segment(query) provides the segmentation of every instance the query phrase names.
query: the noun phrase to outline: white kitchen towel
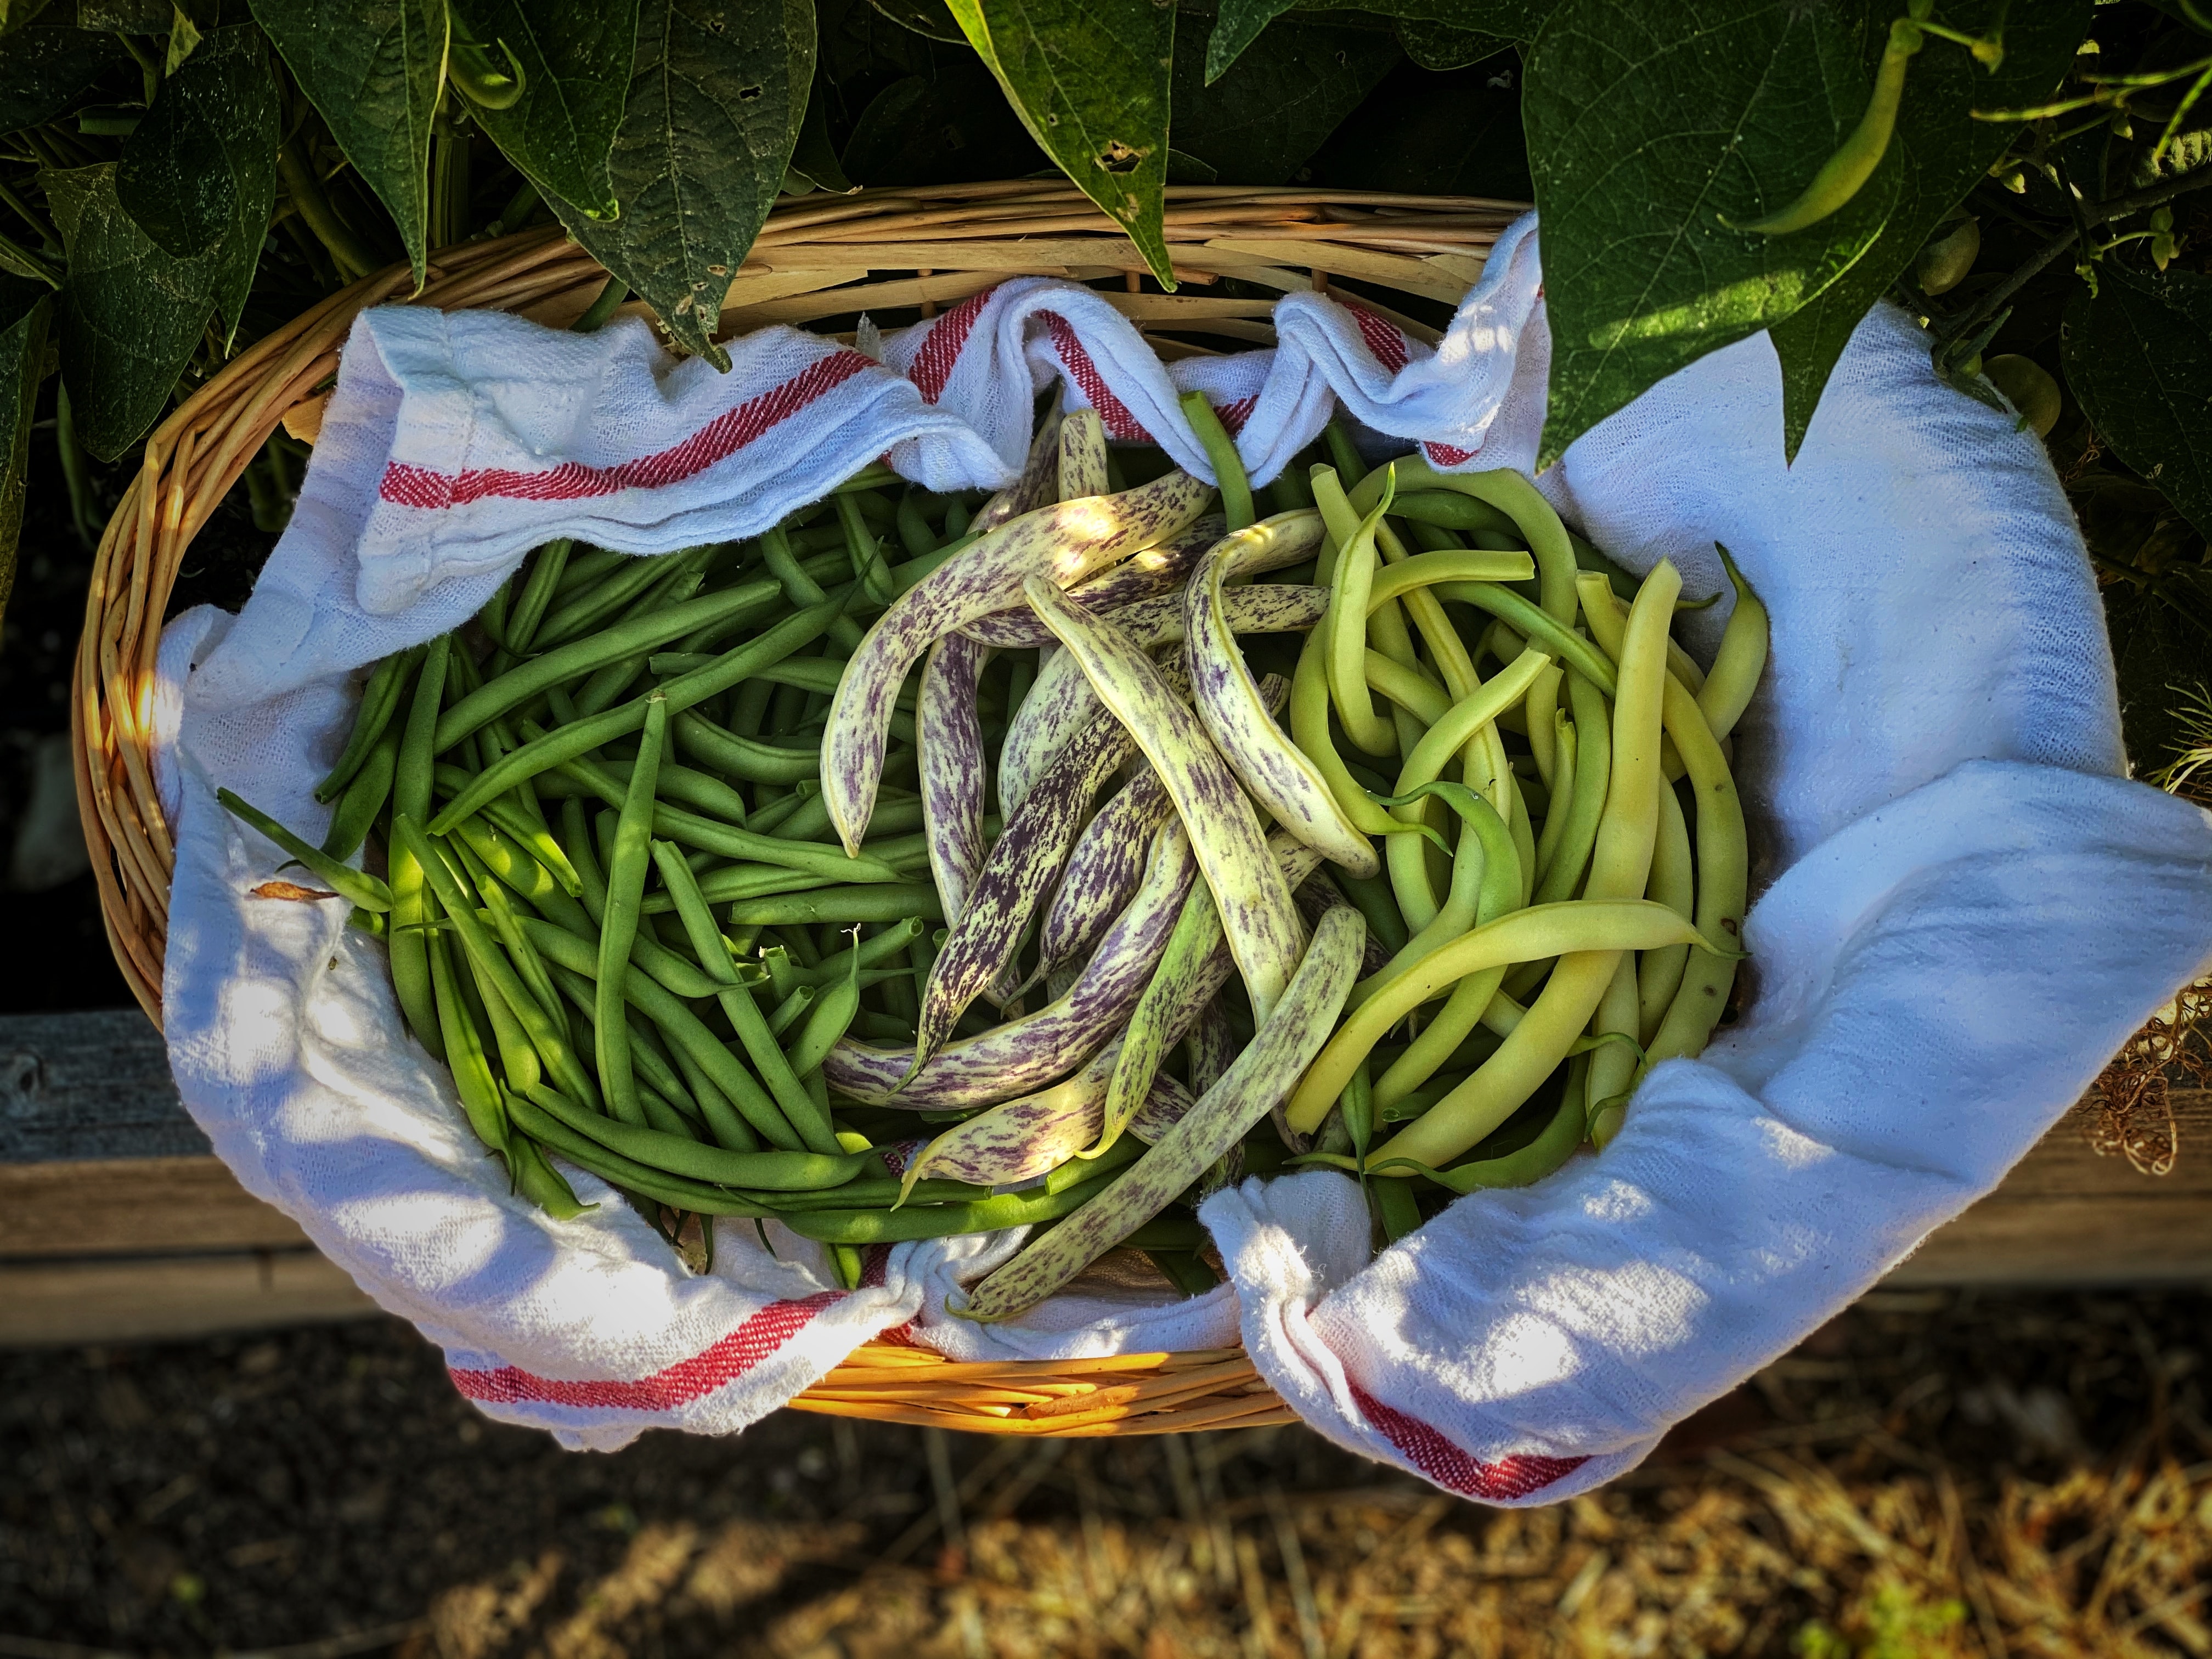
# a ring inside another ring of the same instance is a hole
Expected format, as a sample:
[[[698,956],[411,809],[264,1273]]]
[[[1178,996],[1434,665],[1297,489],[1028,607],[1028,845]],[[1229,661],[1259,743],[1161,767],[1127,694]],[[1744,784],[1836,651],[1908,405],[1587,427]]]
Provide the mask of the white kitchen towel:
[[[1770,887],[1751,919],[1750,1012],[1699,1061],[1670,1064],[1640,1091],[1620,1140],[1525,1193],[1477,1195],[1367,1267],[1365,1214],[1349,1182],[1317,1174],[1218,1194],[1206,1208],[1237,1291],[1155,1306],[1108,1290],[1054,1304],[1014,1328],[949,1321],[946,1291],[1013,1247],[1010,1238],[902,1245],[876,1256],[861,1290],[836,1291],[812,1248],[725,1224],[712,1275],[690,1279],[619,1200],[560,1224],[515,1200],[465,1130],[446,1077],[402,1033],[377,945],[341,926],[337,907],[253,897],[281,856],[215,806],[221,782],[312,836],[327,819],[307,795],[349,724],[354,670],[469,616],[532,544],[562,534],[645,553],[755,531],[879,455],[935,488],[1003,484],[1021,457],[1032,396],[1051,380],[1204,471],[1173,394],[1204,389],[1263,480],[1341,407],[1378,452],[1391,439],[1457,469],[1534,460],[1547,346],[1532,222],[1522,222],[1433,350],[1379,316],[1306,294],[1278,305],[1279,349],[1160,368],[1131,325],[1088,289],[1017,280],[881,343],[888,368],[785,329],[735,342],[730,376],[669,362],[639,329],[578,337],[502,318],[380,310],[357,324],[294,521],[239,618],[179,617],[161,654],[179,737],[161,763],[180,844],[164,998],[182,1094],[248,1188],[286,1210],[378,1299],[442,1344],[460,1388],[492,1413],[604,1448],[657,1425],[727,1432],[781,1403],[870,1334],[897,1330],[964,1357],[1045,1357],[1219,1343],[1236,1328],[1282,1394],[1329,1436],[1491,1501],[1553,1501],[1632,1463],[1674,1420],[1812,1328],[2003,1172],[2139,1020],[2197,968],[2212,930],[2212,830],[2195,809],[2123,781],[2111,673],[2085,556],[2039,446],[2010,420],[1935,382],[1910,323],[1884,309],[1859,330],[1794,467],[1782,465],[1778,369],[1763,337],[1693,364],[1580,441],[1541,482],[1582,528],[1633,569],[1674,556],[1701,592],[1718,580],[1709,544],[1725,539],[1774,612],[1775,661],[1736,744]]]

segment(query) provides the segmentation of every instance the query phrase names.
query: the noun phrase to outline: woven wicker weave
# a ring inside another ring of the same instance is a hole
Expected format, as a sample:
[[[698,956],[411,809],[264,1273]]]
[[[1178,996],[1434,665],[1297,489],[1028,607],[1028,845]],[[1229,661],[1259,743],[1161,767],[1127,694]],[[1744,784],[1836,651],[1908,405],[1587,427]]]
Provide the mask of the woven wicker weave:
[[[1280,292],[1353,281],[1360,306],[1431,342],[1437,331],[1376,301],[1376,289],[1453,305],[1480,274],[1486,250],[1525,204],[1470,198],[1201,186],[1170,189],[1164,230],[1182,292],[1145,292],[1142,260],[1121,231],[1064,182],[1015,182],[801,198],[774,212],[732,283],[720,319],[725,337],[762,326],[934,308],[1019,274],[1118,283],[1107,295],[1169,359],[1208,350],[1183,336],[1272,343],[1268,301],[1206,295],[1224,275]],[[71,691],[77,799],[112,948],[135,997],[158,1024],[173,850],[149,763],[153,672],[161,624],[186,547],[277,426],[313,441],[345,335],[360,310],[380,302],[501,309],[558,327],[582,315],[606,279],[589,256],[551,228],[445,249],[433,258],[428,286],[410,301],[404,266],[369,277],[325,300],[244,351],[157,428],[96,552]],[[956,1364],[925,1350],[879,1342],[866,1345],[793,1403],[824,1413],[992,1431],[1072,1435],[1162,1432],[1286,1422],[1291,1417],[1238,1352],[1138,1355],[1088,1361]]]

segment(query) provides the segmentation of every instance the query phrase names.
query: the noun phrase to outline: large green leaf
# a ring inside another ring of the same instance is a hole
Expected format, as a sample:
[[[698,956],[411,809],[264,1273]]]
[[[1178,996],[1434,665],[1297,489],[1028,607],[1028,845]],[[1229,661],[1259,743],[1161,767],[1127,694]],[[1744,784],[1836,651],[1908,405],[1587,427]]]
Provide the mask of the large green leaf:
[[[190,259],[176,259],[153,243],[117,199],[113,162],[40,174],[69,259],[59,331],[63,370],[80,437],[87,448],[102,459],[113,459],[128,449],[159,416],[206,328],[221,264],[220,250]]]
[[[1401,58],[1393,35],[1371,27],[1347,27],[1302,18],[1280,21],[1241,57],[1229,74],[1209,85],[1202,76],[1194,27],[1176,56],[1172,93],[1173,128],[1178,149],[1206,162],[1221,179],[1240,185],[1286,183]]]
[[[1168,156],[1175,12],[1150,0],[951,0],[951,8],[971,43],[994,72],[1032,136],[1076,185],[1126,230],[1164,287],[1175,285],[1161,223]]]
[[[1510,47],[1513,42],[1504,37],[1407,18],[1397,24],[1396,33],[1408,56],[1422,69],[1435,71],[1449,71],[1477,64]]]
[[[275,197],[279,120],[276,94],[258,31],[248,25],[214,31],[164,83],[149,113],[124,143],[116,173],[117,196],[128,213],[162,251],[181,259],[214,252],[216,308],[234,336],[268,229]]]
[[[64,27],[24,28],[0,53],[0,133],[42,124],[64,112],[106,72],[128,66],[135,70],[135,62],[113,34]]]
[[[42,373],[52,304],[52,291],[41,284],[15,277],[0,277],[0,614],[3,616],[14,582],[27,469],[28,441]]]
[[[1581,433],[1695,357],[1782,320],[1835,282],[1872,246],[1897,196],[1899,167],[1893,154],[1841,211],[1791,236],[1764,237],[1728,228],[1791,199],[1858,118],[1871,91],[1864,42],[1888,9],[1869,0],[1809,7],[1797,0],[1688,0],[1656,8],[1631,0],[1566,0],[1540,32],[1528,56],[1523,110],[1539,210],[1553,356],[1540,463],[1547,465]]]
[[[559,198],[592,218],[611,218],[617,213],[617,194],[610,170],[611,151],[624,125],[624,103],[635,60],[639,0],[453,0],[452,11],[501,64],[501,46],[512,52],[523,70],[524,90],[520,99],[505,110],[471,106],[471,112],[507,156],[550,198]]]
[[[353,168],[382,202],[398,228],[418,286],[425,276],[428,196],[427,173],[432,121],[443,78],[449,24],[444,0],[352,0],[342,9],[320,0],[252,0],[253,15],[275,45],[301,91],[318,111]]]
[[[2094,296],[2084,287],[2069,305],[2062,336],[2066,379],[2093,426],[2125,464],[2159,489],[2201,533],[2212,536],[2212,277],[2174,268],[2163,274],[2130,270],[2113,258],[2105,262]]]
[[[1516,40],[1532,40],[1557,0],[1367,0],[1357,9],[1413,25],[1407,44],[1425,43],[1413,54],[1429,68],[1457,68]],[[1209,84],[1223,76],[1277,17],[1294,9],[1306,12],[1349,9],[1310,0],[1224,0],[1206,45],[1204,77]],[[1465,40],[1450,41],[1452,35],[1480,35],[1492,43],[1478,48]]]
[[[1900,160],[1899,191],[1875,247],[1838,281],[1771,331],[1784,373],[1785,448],[1794,458],[1832,367],[1865,313],[1914,259],[1918,250],[2004,150],[2015,129],[1972,119],[1973,107],[2020,107],[2037,104],[2061,80],[2089,27],[2095,0],[2045,0],[2032,7],[2013,6],[2005,20],[2003,62],[1993,76],[1956,46],[1931,40],[1911,64],[1893,143]],[[1943,13],[1946,24],[1974,33],[1994,26],[2005,10],[2005,0],[1952,0]]]
[[[641,9],[629,98],[608,165],[621,210],[617,219],[593,221],[564,199],[555,209],[576,240],[653,307],[684,347],[727,368],[727,355],[711,341],[722,298],[781,188],[805,114],[816,53],[812,0],[646,0]]]

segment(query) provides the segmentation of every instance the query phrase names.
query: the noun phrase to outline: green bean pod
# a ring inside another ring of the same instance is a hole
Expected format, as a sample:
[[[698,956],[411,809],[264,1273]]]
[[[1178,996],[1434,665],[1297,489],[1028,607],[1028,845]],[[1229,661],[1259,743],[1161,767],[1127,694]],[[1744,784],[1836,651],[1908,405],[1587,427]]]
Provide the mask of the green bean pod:
[[[346,745],[337,763],[313,790],[314,799],[326,803],[337,798],[366,762],[391,723],[406,693],[410,677],[423,655],[422,647],[388,654],[373,671],[364,689],[354,726]]]
[[[612,854],[607,871],[607,892],[598,953],[594,1018],[599,1080],[612,1115],[638,1125],[645,1121],[636,1098],[623,1006],[623,975],[639,933],[640,907],[650,861],[650,840],[655,776],[666,738],[668,715],[665,697],[657,693],[648,698],[640,749],[617,823]]]

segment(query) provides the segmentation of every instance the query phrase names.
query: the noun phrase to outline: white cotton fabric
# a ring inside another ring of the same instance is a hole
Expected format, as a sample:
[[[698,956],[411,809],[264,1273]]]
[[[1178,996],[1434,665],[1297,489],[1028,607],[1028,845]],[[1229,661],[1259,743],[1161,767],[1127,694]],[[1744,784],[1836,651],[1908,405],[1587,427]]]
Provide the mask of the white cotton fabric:
[[[1325,1435],[1488,1502],[1553,1502],[1632,1466],[1673,1423],[1805,1335],[1994,1182],[2078,1094],[2128,1032],[2201,966],[2212,927],[2212,819],[2124,775],[2112,673],[2086,555],[2039,444],[2012,420],[1936,382],[1910,321],[1878,307],[1846,350],[1794,465],[1783,461],[1779,368],[1764,336],[1701,359],[1582,438],[1540,482],[1571,522],[1633,571],[1673,556],[1695,596],[1721,585],[1711,543],[1725,541],[1773,613],[1772,666],[1735,741],[1757,854],[1747,1013],[1698,1060],[1662,1066],[1638,1092],[1620,1139],[1529,1190],[1472,1196],[1370,1263],[1365,1207],[1348,1180],[1321,1172],[1223,1191],[1203,1208],[1235,1285],[1182,1303],[1088,1287],[1007,1327],[946,1316],[946,1294],[1015,1248],[1011,1237],[904,1244],[877,1255],[865,1289],[838,1295],[812,1247],[725,1222],[712,1274],[690,1278],[639,1218],[580,1174],[596,1212],[559,1224],[515,1199],[465,1127],[444,1073],[404,1035],[377,944],[344,928],[339,907],[251,898],[282,856],[216,806],[226,785],[311,837],[328,821],[308,792],[343,744],[363,666],[469,617],[530,548],[558,535],[646,555],[757,532],[878,456],[933,489],[1002,487],[1022,462],[1035,396],[1049,387],[1211,477],[1175,398],[1202,389],[1264,483],[1341,408],[1376,453],[1413,441],[1447,469],[1533,464],[1548,354],[1533,217],[1508,232],[1437,349],[1321,295],[1290,295],[1277,307],[1278,349],[1163,366],[1103,295],[1022,277],[855,353],[786,329],[733,342],[730,374],[667,358],[639,324],[574,337],[498,315],[380,308],[356,323],[295,518],[243,612],[180,616],[163,636],[155,765],[179,846],[164,994],[171,1057],[185,1103],[249,1188],[289,1213],[378,1300],[443,1346],[462,1389],[493,1414],[604,1449],[655,1425],[728,1432],[784,1402],[868,1336],[895,1330],[962,1358],[1070,1356],[1244,1342],[1269,1382]],[[1709,651],[1727,600],[1691,630]]]

